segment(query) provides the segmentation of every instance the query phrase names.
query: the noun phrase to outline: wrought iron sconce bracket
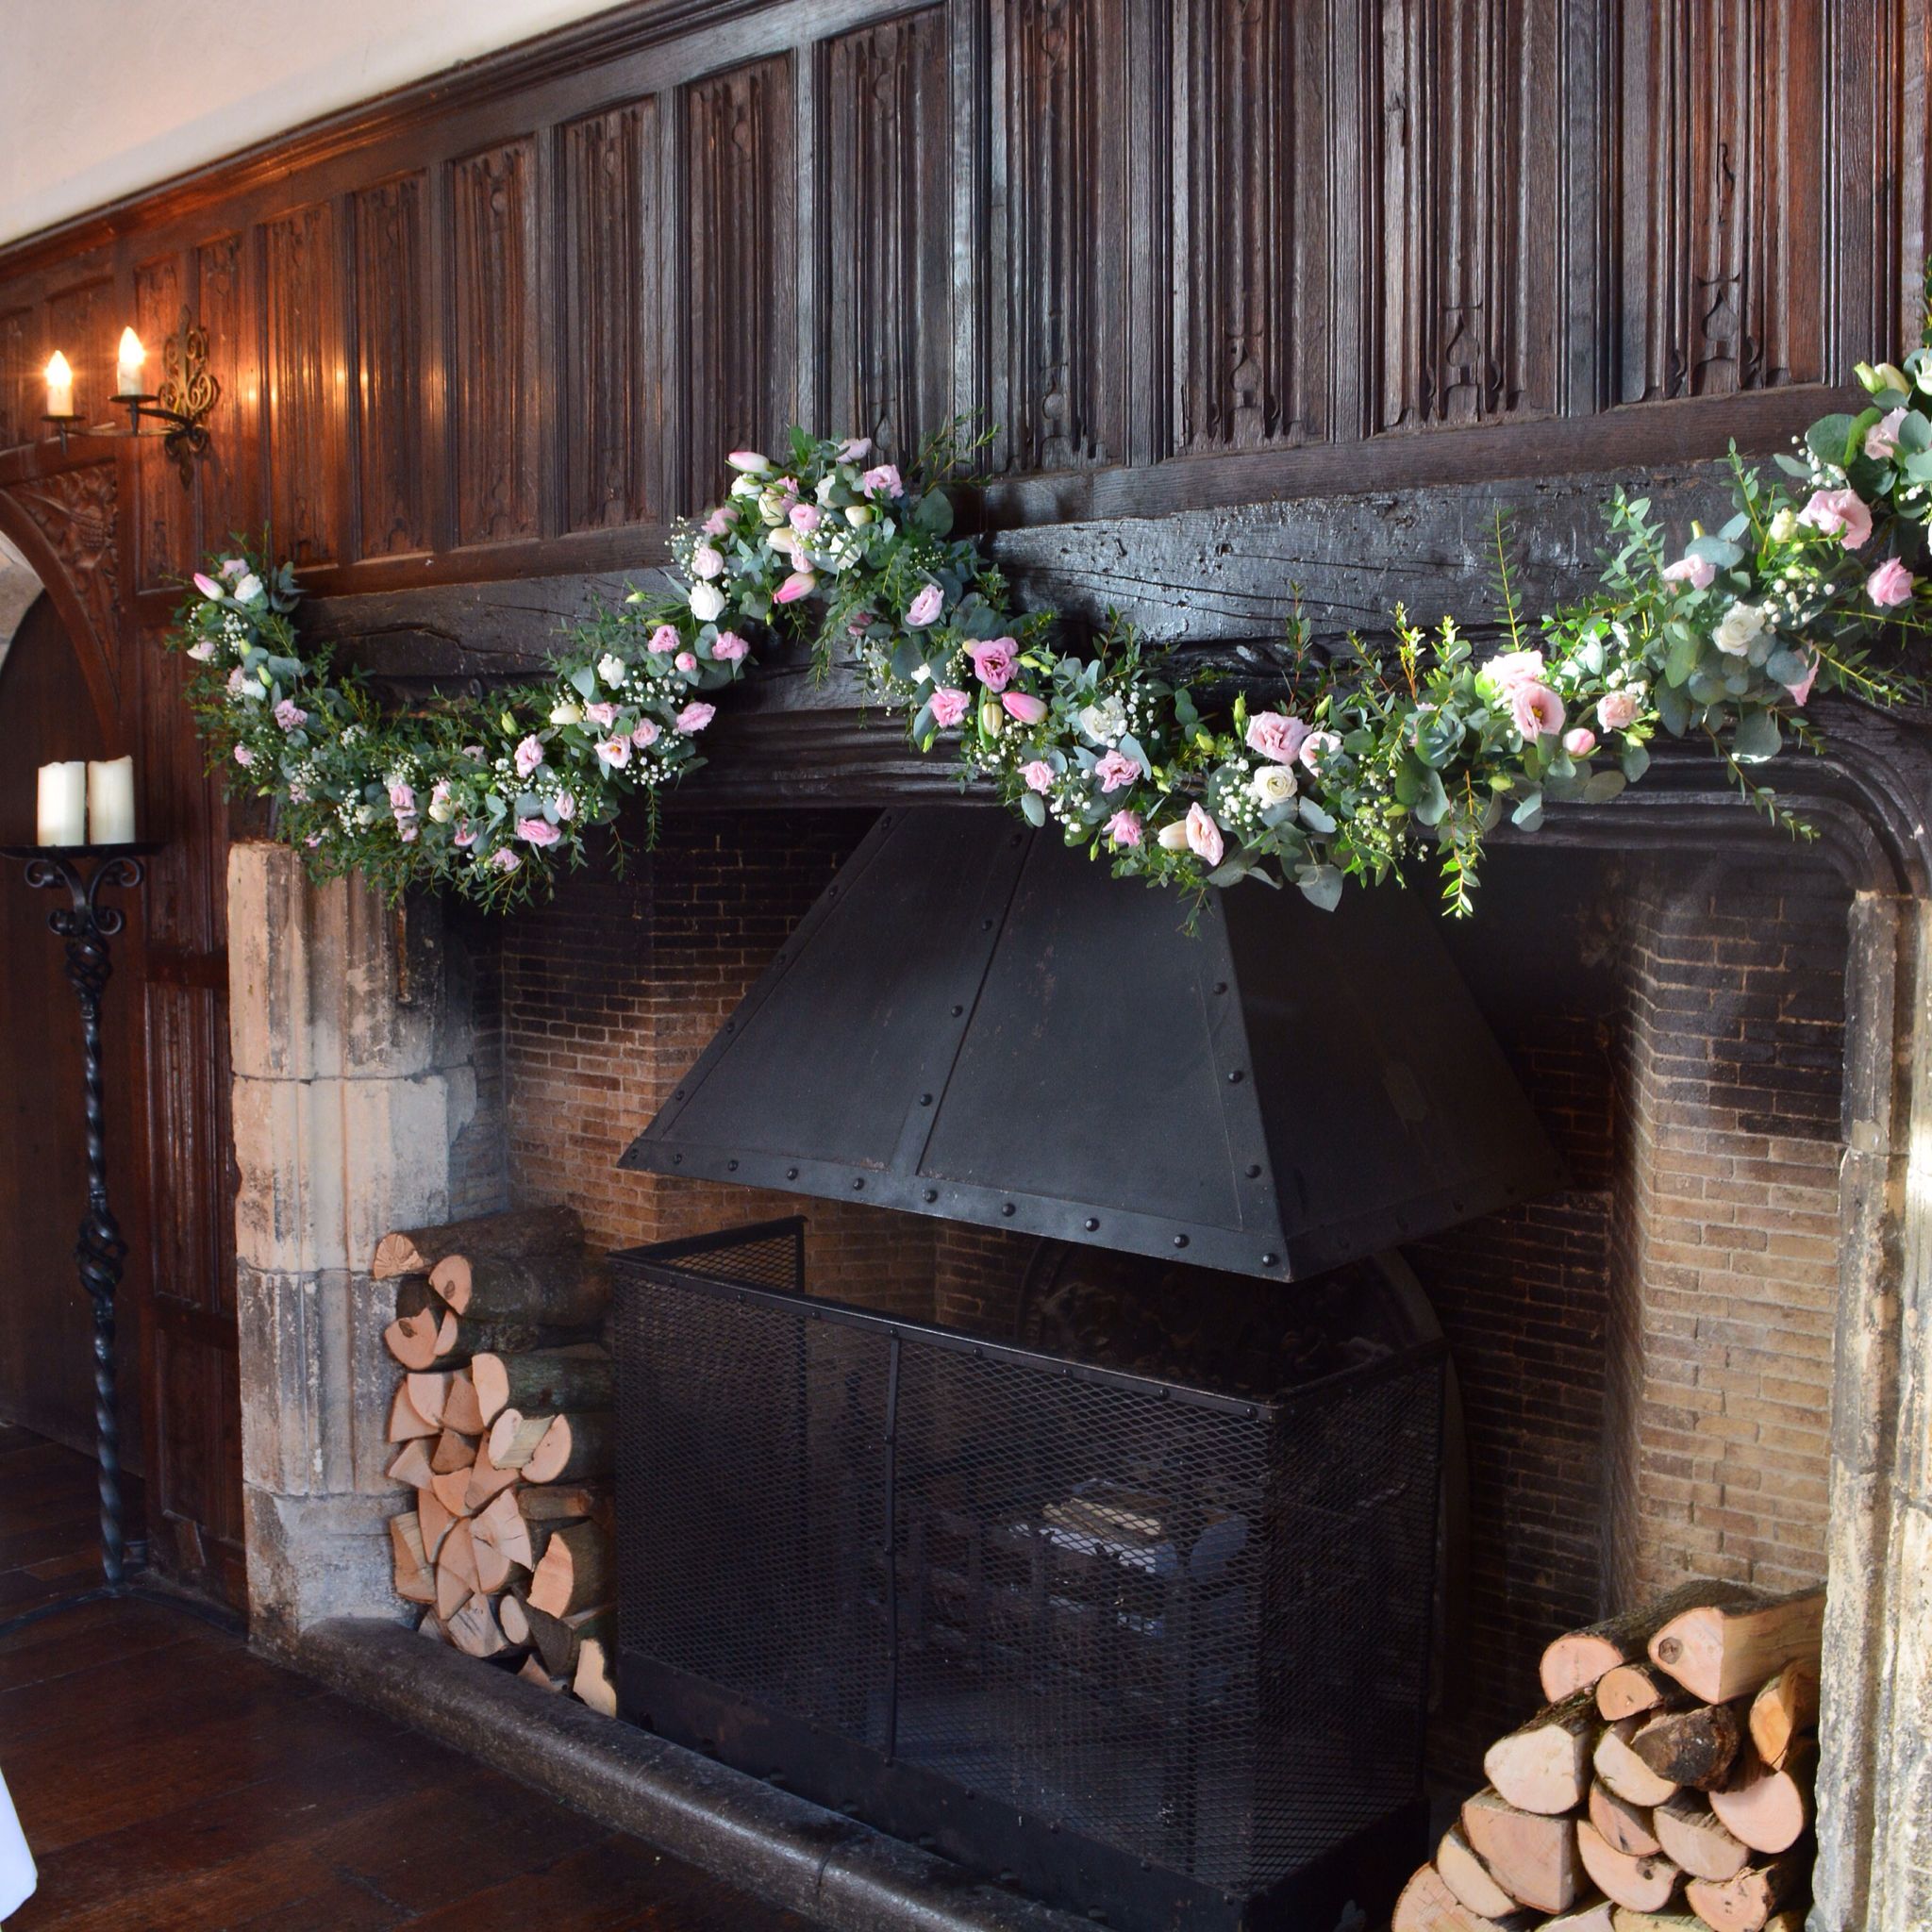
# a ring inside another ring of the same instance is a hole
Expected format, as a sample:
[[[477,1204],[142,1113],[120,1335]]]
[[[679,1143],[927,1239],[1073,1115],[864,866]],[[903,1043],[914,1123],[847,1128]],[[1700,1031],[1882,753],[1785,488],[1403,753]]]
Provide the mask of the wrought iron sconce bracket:
[[[71,435],[106,439],[159,437],[185,487],[192,485],[194,465],[212,446],[208,421],[222,395],[221,384],[208,368],[208,329],[193,322],[184,307],[178,330],[167,337],[162,346],[163,379],[158,391],[117,393],[109,401],[127,411],[127,427],[81,426],[79,414],[47,416],[64,457]],[[165,425],[155,429],[142,429],[143,420]]]

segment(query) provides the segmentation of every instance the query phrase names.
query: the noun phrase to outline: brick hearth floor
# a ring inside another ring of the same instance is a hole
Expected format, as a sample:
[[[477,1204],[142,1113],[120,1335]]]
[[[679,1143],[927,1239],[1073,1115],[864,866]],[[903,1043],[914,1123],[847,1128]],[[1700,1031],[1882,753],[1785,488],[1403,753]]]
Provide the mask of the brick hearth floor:
[[[40,1892],[9,1922],[10,1932],[810,1932],[810,1921],[774,1910],[248,1653],[240,1641],[175,1610],[135,1603],[93,1605],[62,1614],[0,1643],[0,1762],[41,1868]],[[96,1525],[92,1464],[70,1450],[0,1424],[0,1618],[94,1580]]]

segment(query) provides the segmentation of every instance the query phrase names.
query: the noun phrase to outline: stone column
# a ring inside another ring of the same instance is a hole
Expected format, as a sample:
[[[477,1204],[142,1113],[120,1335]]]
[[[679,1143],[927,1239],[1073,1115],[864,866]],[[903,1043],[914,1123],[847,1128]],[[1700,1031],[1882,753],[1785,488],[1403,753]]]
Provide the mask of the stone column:
[[[387,1519],[398,1509],[398,1492],[385,1475],[387,1415],[397,1374],[379,1339],[393,1311],[393,1290],[366,1273],[380,1234],[495,1203],[455,1198],[478,1166],[474,1141],[492,1129],[477,1113],[478,1076],[463,957],[450,946],[434,903],[390,910],[357,880],[311,886],[296,855],[279,844],[240,843],[230,850],[228,884],[235,1146],[242,1179],[237,1209],[241,1389],[250,1598],[257,1641],[285,1646],[316,1619],[341,1614],[401,1615],[391,1583]]]

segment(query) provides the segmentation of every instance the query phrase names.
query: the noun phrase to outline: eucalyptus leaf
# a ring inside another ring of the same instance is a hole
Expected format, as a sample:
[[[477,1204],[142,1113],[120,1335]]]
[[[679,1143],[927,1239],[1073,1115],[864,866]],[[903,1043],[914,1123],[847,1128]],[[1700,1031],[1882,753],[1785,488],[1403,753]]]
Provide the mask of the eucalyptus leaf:
[[[595,701],[597,683],[594,668],[587,664],[579,667],[571,674],[569,681],[586,701]]]
[[[1781,641],[1779,648],[1769,657],[1764,665],[1765,675],[1778,685],[1789,686],[1802,683],[1809,668],[1809,659],[1789,644]]]
[[[1669,686],[1682,686],[1692,676],[1702,657],[1703,648],[1702,641],[1695,634],[1687,631],[1672,644],[1665,666],[1665,677]]]
[[[1022,813],[1029,824],[1037,828],[1045,825],[1047,815],[1045,804],[1041,797],[1029,790],[1020,793],[1019,803]]]
[[[1324,911],[1332,911],[1339,903],[1343,888],[1343,874],[1337,868],[1327,865],[1313,865],[1299,868],[1295,883],[1309,901]]]
[[[1333,817],[1309,798],[1304,796],[1298,800],[1298,812],[1301,822],[1311,830],[1322,835],[1331,835],[1337,830],[1337,824]]]
[[[1821,419],[1810,425],[1806,434],[1806,443],[1821,460],[1835,467],[1842,467],[1848,459],[1854,419],[1850,414],[1832,414]]]
[[[1626,778],[1633,783],[1641,779],[1648,770],[1651,760],[1647,746],[1641,743],[1632,743],[1625,746],[1620,761],[1621,767]]]
[[[1431,769],[1426,772],[1426,779],[1415,807],[1415,816],[1422,824],[1433,827],[1449,812],[1450,803],[1440,772]]]
[[[1615,768],[1607,768],[1593,772],[1581,788],[1581,797],[1585,803],[1593,805],[1607,803],[1619,795],[1628,783],[1624,771]]]
[[[1732,739],[1732,753],[1742,763],[1758,763],[1766,761],[1775,756],[1782,744],[1782,736],[1776,715],[1769,710],[1761,709],[1746,713],[1737,726]]]

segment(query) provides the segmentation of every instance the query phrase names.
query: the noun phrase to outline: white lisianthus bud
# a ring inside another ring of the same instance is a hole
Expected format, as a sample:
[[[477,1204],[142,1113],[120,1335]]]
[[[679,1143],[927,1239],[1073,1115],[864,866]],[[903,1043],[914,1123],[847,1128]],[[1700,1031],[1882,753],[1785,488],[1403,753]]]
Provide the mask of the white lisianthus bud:
[[[437,823],[447,823],[454,815],[454,807],[445,799],[433,799],[428,808],[428,816]]]
[[[845,508],[843,514],[849,525],[856,528],[862,528],[871,523],[874,514],[871,506],[863,504],[855,504]]]
[[[549,722],[554,724],[562,725],[575,724],[582,721],[582,710],[574,704],[563,702],[555,707],[549,715]]]
[[[741,475],[734,480],[730,488],[729,494],[734,497],[757,496],[760,494],[762,487],[754,475]]]
[[[815,494],[817,502],[822,506],[828,506],[832,494],[838,486],[838,478],[836,474],[829,473],[820,480],[816,488]]]
[[[1263,809],[1286,803],[1297,793],[1298,786],[1293,770],[1286,764],[1269,763],[1257,769],[1250,781],[1250,791]]]
[[[1186,851],[1189,846],[1186,821],[1174,821],[1159,828],[1157,836],[1158,844],[1164,849],[1171,852]]]
[[[989,738],[998,736],[1002,728],[1003,717],[1001,708],[995,700],[989,698],[982,703],[979,708],[979,722],[982,734]]]
[[[597,674],[605,684],[614,688],[624,683],[627,669],[625,662],[614,654],[608,653],[598,661]]]
[[[1799,528],[1796,514],[1789,506],[1780,509],[1774,515],[1769,527],[1769,533],[1773,541],[1782,543],[1790,542],[1796,536]]]
[[[754,475],[763,473],[771,467],[768,458],[761,453],[748,448],[730,452],[726,457],[727,465],[741,474]]]
[[[692,586],[690,595],[690,607],[694,616],[702,623],[713,622],[723,614],[725,602],[723,593],[712,584],[701,582]]]

